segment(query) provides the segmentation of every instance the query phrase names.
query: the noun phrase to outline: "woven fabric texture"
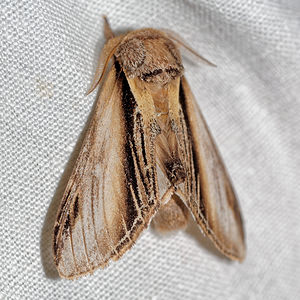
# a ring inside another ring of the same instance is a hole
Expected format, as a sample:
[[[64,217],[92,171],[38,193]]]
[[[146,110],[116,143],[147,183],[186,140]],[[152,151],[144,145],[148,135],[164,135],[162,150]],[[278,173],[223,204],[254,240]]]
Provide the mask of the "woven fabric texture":
[[[180,0],[165,1],[47,0],[2,0],[0,4],[0,193],[0,299],[252,299],[300,299],[300,211],[298,186],[300,181],[300,100],[300,1]],[[243,264],[231,262],[219,255],[193,223],[185,230],[162,237],[150,228],[144,232],[135,245],[120,261],[111,263],[105,270],[98,269],[93,275],[73,281],[63,280],[58,277],[52,258],[51,239],[56,212],[75,159],[90,114],[97,97],[97,92],[85,96],[94,74],[99,54],[104,42],[102,14],[107,15],[114,31],[118,33],[143,27],[166,28],[177,32],[196,50],[219,67],[214,68],[198,63],[188,53],[184,59],[186,76],[223,156],[240,200],[247,234],[247,257]]]

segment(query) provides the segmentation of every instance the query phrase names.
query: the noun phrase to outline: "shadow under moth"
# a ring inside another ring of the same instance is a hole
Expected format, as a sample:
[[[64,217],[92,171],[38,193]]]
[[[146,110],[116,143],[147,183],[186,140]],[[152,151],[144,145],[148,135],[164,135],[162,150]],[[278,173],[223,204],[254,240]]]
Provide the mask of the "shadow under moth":
[[[242,261],[246,255],[243,226],[238,203],[228,175],[209,130],[192,94],[189,86],[183,74],[184,69],[178,47],[185,47],[204,62],[210,63],[185,45],[183,41],[173,33],[148,28],[134,31],[115,37],[105,18],[105,34],[107,41],[101,53],[95,77],[89,92],[93,91],[105,78],[96,107],[78,157],[63,196],[54,228],[53,250],[56,267],[61,277],[72,279],[92,272],[99,267],[105,267],[110,259],[117,260],[129,249],[152,220],[155,228],[161,231],[168,231],[185,227],[190,212],[201,229],[224,255],[231,259]]]

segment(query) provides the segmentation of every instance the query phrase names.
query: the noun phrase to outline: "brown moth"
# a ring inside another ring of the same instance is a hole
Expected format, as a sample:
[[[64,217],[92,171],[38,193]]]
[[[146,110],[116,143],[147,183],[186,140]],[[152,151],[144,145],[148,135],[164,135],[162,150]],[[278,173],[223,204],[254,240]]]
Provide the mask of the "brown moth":
[[[186,227],[189,210],[200,227],[222,253],[231,259],[242,261],[245,256],[245,245],[243,227],[238,203],[228,175],[205,121],[199,109],[183,74],[182,60],[177,45],[187,47],[181,40],[171,33],[148,28],[134,31],[115,37],[105,18],[105,34],[107,41],[101,54],[98,68],[90,92],[106,77],[93,117],[61,202],[54,229],[53,247],[55,264],[61,277],[72,279],[92,272],[99,267],[105,267],[110,259],[117,260],[131,247],[152,219],[157,230],[166,231]],[[204,62],[209,62],[199,56]]]

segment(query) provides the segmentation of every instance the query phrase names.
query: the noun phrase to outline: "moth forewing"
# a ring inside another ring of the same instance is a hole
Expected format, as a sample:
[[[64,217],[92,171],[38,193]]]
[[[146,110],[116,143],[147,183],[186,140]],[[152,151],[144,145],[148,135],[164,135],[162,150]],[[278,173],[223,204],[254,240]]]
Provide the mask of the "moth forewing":
[[[113,66],[103,87],[96,110],[65,192],[57,219],[54,232],[54,252],[55,262],[60,275],[66,278],[74,278],[91,272],[98,267],[105,267],[109,259],[118,259],[134,242],[140,233],[149,222],[158,204],[156,175],[154,171],[154,157],[150,154],[151,148],[148,142],[149,138],[143,135],[143,121],[139,119],[135,101],[130,90],[125,75],[121,70],[118,75],[115,66]],[[137,150],[143,139],[147,146],[144,150],[142,156]],[[136,124],[132,121],[136,119]]]
[[[54,259],[60,276],[71,279],[92,272],[97,268],[106,266],[110,259],[117,260],[131,247],[143,230],[161,207],[155,219],[156,228],[164,231],[185,227],[187,218],[187,208],[189,208],[196,221],[221,252],[230,258],[242,260],[245,254],[243,228],[237,201],[224,166],[203,118],[196,105],[195,101],[183,76],[183,68],[180,54],[176,46],[165,33],[152,29],[137,30],[115,38],[107,22],[105,30],[108,40],[100,57],[99,64],[103,69],[98,68],[90,91],[94,89],[104,77],[105,70],[112,60],[112,65],[107,75],[91,122],[61,202],[54,229]]]
[[[193,192],[201,201],[194,201],[193,197],[187,198],[187,203],[191,210],[193,215],[198,223],[204,231],[212,240],[218,249],[229,258],[242,261],[245,257],[246,249],[243,225],[238,202],[229,177],[221,157],[202,114],[198,106],[185,78],[181,77],[180,100],[183,110],[186,122],[190,132],[190,136],[192,144],[193,166],[194,170],[193,175]]]

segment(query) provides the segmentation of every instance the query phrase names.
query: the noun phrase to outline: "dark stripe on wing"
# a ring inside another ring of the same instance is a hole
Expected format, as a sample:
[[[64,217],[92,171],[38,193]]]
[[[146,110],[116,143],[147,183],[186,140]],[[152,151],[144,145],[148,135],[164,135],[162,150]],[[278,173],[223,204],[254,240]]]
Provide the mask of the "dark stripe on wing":
[[[127,209],[127,217],[128,219],[127,228],[130,229],[137,217],[136,205],[135,204],[132,193],[133,192],[138,206],[141,210],[142,217],[149,209],[149,207],[155,203],[151,200],[156,197],[155,176],[155,171],[153,167],[149,168],[149,164],[154,161],[150,154],[150,163],[147,154],[147,147],[152,147],[146,143],[145,134],[145,126],[142,115],[138,110],[138,106],[125,75],[122,71],[120,77],[122,84],[122,103],[124,115],[126,137],[125,146],[125,172],[128,183],[126,187],[128,196]],[[139,181],[142,182],[143,190],[140,190]],[[146,195],[147,205],[142,200]],[[152,143],[151,138],[149,143]]]
[[[126,184],[127,194],[126,210],[127,224],[126,224],[128,229],[132,228],[134,222],[138,215],[133,198],[131,189],[131,187],[133,191],[139,207],[142,205],[138,190],[138,185],[136,175],[137,170],[135,168],[134,159],[132,155],[133,153],[136,154],[134,139],[134,112],[137,104],[131,91],[129,85],[127,81],[124,73],[122,72],[120,76],[122,87],[122,105],[124,113],[125,131],[126,134],[124,163],[126,180],[128,184]]]

